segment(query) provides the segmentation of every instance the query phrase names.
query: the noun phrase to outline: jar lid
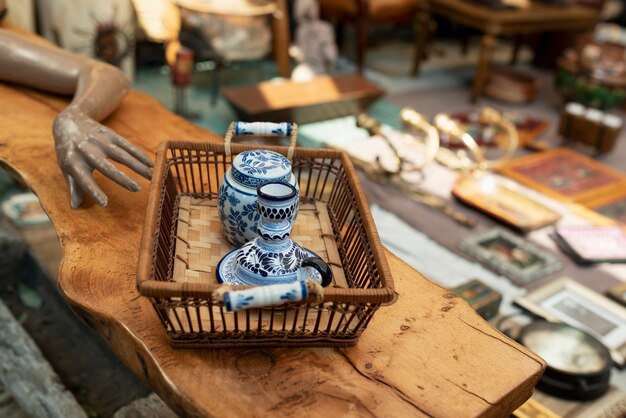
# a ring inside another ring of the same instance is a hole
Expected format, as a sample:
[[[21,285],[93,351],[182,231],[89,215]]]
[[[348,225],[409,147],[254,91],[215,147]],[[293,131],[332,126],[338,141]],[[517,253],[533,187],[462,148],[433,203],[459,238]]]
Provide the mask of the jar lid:
[[[289,160],[281,154],[267,150],[250,150],[238,154],[233,161],[231,174],[235,181],[247,187],[255,188],[261,183],[268,181],[288,181],[291,176],[291,164]]]

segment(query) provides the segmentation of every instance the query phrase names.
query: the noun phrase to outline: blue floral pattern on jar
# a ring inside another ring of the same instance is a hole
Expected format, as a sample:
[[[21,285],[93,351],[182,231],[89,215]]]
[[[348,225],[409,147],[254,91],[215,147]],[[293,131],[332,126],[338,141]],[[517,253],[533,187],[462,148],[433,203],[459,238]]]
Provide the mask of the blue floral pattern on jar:
[[[264,180],[272,179],[275,180],[287,180],[283,178],[289,175],[291,170],[291,163],[285,156],[271,151],[261,150],[255,150],[242,152],[234,165],[233,175],[237,181],[242,180],[246,177],[245,181],[250,180],[261,180],[254,176],[260,176]],[[250,187],[256,187],[256,185]]]
[[[257,196],[255,187],[264,182],[270,180],[286,181],[298,188],[297,181],[291,171],[291,162],[281,154],[266,150],[250,150],[241,153],[235,157],[232,167],[228,169],[221,182],[218,194],[218,211],[224,232],[229,242],[235,246],[239,246],[256,237],[259,214],[256,209]]]

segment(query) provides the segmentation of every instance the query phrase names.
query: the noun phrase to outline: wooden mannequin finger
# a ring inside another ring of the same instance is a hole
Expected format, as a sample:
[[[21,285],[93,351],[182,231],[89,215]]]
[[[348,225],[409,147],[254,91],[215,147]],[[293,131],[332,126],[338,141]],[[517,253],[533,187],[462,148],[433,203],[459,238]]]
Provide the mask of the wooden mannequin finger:
[[[145,165],[118,146],[113,144],[110,144],[106,147],[105,151],[109,158],[125,165],[132,169],[147,179],[151,180],[152,174],[150,168]]]
[[[83,194],[81,189],[79,188],[71,174],[63,173],[69,190],[70,196],[70,204],[73,209],[77,209],[82,204],[83,200]]]
[[[72,164],[69,168],[74,179],[80,188],[96,201],[100,205],[105,207],[108,203],[108,199],[106,195],[97,184],[94,177],[84,164]]]
[[[97,146],[91,143],[81,145],[81,150],[82,154],[87,161],[93,168],[97,169],[109,178],[131,191],[137,191],[141,190],[141,186],[132,179],[132,178],[121,171],[107,159],[107,155]]]
[[[83,160],[87,160],[92,166],[96,166],[102,161],[106,161],[107,155],[102,150],[96,143],[84,141],[80,143],[79,147]]]
[[[137,191],[141,190],[141,186],[133,179],[125,173],[121,171],[113,164],[109,160],[104,159],[96,162],[92,164],[92,165],[107,177],[121,185],[127,189],[131,191]]]
[[[128,152],[131,155],[140,161],[144,164],[149,167],[153,167],[154,163],[147,155],[130,142],[110,129],[106,128],[108,129],[104,132],[114,143],[116,145]]]

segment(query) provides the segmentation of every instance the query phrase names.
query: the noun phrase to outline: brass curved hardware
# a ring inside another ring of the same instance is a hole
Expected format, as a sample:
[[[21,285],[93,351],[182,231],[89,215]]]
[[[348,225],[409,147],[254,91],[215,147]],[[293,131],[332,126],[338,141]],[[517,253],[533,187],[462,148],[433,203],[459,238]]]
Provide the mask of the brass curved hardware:
[[[406,107],[400,111],[400,117],[403,124],[413,130],[418,131],[425,132],[426,134],[425,142],[426,146],[426,155],[424,156],[424,160],[420,166],[414,168],[421,170],[434,160],[440,148],[440,143],[438,131],[425,117],[413,109]]]
[[[490,107],[483,107],[480,112],[479,119],[481,123],[496,126],[506,132],[508,140],[507,146],[504,153],[501,157],[491,160],[487,160],[482,149],[471,135],[461,129],[459,123],[450,118],[447,114],[441,113],[435,116],[434,123],[437,128],[451,137],[458,139],[467,149],[473,158],[473,161],[463,155],[456,155],[459,159],[458,164],[460,168],[472,171],[484,171],[497,167],[512,157],[519,144],[519,139],[517,128],[500,112]],[[447,159],[452,156],[446,155]]]
[[[484,165],[481,169],[489,169],[494,168],[511,159],[513,156],[519,145],[519,137],[517,129],[513,123],[500,112],[493,108],[489,107],[482,107],[480,115],[480,123],[498,126],[506,132],[508,140],[507,147],[503,155],[495,160],[483,161]]]
[[[488,160],[482,148],[471,135],[463,130],[458,122],[452,119],[448,114],[442,113],[437,114],[431,123],[421,114],[411,108],[405,107],[400,111],[400,117],[403,124],[415,133],[425,133],[426,152],[423,162],[417,165],[407,161],[405,153],[401,150],[382,132],[381,123],[364,113],[357,116],[357,126],[367,130],[370,135],[377,135],[385,140],[395,156],[398,169],[390,174],[397,174],[401,172],[419,172],[434,160],[453,170],[467,171],[472,172],[489,170],[498,166],[512,157],[519,144],[519,137],[516,127],[500,112],[490,107],[483,107],[480,112],[479,121],[484,124],[495,126],[504,131],[508,140],[506,148],[503,155],[495,159]],[[464,146],[464,150],[454,151],[440,146],[439,131],[446,133],[450,137],[459,140]]]

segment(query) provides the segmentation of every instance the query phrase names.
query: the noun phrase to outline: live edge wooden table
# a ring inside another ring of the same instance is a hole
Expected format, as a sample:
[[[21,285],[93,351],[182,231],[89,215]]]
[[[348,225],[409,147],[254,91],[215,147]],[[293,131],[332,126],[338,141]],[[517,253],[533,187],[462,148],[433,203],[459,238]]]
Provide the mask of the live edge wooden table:
[[[473,104],[482,93],[487,76],[495,45],[495,39],[500,36],[523,35],[553,31],[585,31],[593,29],[598,19],[597,11],[580,5],[554,6],[544,4],[538,1],[532,1],[527,9],[497,9],[476,3],[471,0],[425,0],[417,16],[418,43],[416,52],[418,57],[423,57],[429,20],[431,14],[439,15],[461,25],[476,29],[483,33],[481,48],[474,81],[470,97]],[[419,60],[415,72],[419,72]]]
[[[140,296],[136,288],[135,274],[148,191],[148,181],[140,180],[143,190],[133,194],[96,174],[98,181],[109,197],[109,206],[105,208],[90,204],[78,210],[70,209],[66,187],[56,162],[51,132],[53,117],[68,103],[64,99],[0,83],[0,160],[27,183],[38,196],[56,228],[63,250],[58,282],[61,292],[75,313],[101,334],[123,362],[181,416],[295,416],[339,417],[506,416],[529,397],[546,364],[542,360],[488,325],[463,301],[448,291],[432,283],[391,254],[387,254],[399,297],[396,304],[381,309],[365,331],[356,347],[345,349],[174,349],[169,346],[162,326],[149,301]],[[217,141],[222,138],[203,130],[172,114],[147,95],[132,92],[106,124],[152,156],[160,141],[172,138]]]

